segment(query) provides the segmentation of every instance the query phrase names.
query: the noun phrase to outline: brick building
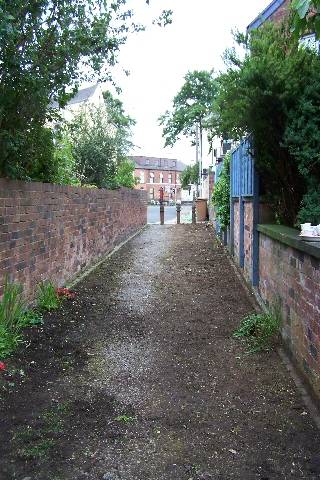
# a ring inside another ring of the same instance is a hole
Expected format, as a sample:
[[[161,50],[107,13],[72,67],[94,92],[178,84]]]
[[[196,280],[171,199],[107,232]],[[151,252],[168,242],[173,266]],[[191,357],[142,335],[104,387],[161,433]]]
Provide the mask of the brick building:
[[[247,31],[251,32],[250,31],[260,27],[267,21],[271,21],[275,23],[279,23],[290,15],[290,5],[292,0],[274,0],[251,22],[247,28]],[[316,37],[315,33],[309,32],[300,38],[300,44],[313,49],[320,54],[320,41]]]
[[[267,21],[271,21],[276,23],[282,21],[285,17],[289,15],[290,9],[291,0],[273,0],[249,25],[247,28],[248,31],[258,28]]]
[[[138,177],[139,182],[136,188],[147,191],[148,195],[148,201],[152,203],[153,201],[157,202],[160,198],[160,188],[163,188],[164,192],[164,201],[168,202],[171,201],[181,200],[181,184],[180,175],[186,167],[186,165],[175,159],[160,158],[141,156],[133,156],[129,158],[135,163],[135,177]]]

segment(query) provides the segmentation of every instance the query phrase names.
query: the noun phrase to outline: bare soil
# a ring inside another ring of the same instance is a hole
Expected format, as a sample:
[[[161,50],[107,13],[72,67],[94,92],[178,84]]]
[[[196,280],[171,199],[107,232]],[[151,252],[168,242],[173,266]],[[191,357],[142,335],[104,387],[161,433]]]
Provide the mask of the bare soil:
[[[247,355],[243,344],[231,336],[244,315],[253,311],[252,303],[211,230],[204,225],[151,226],[123,247],[76,287],[77,299],[66,301],[60,310],[46,315],[44,328],[28,330],[25,344],[8,363],[8,372],[0,374],[1,404],[0,480],[221,480],[238,479],[245,480],[320,479],[319,434],[288,373],[275,352]]]

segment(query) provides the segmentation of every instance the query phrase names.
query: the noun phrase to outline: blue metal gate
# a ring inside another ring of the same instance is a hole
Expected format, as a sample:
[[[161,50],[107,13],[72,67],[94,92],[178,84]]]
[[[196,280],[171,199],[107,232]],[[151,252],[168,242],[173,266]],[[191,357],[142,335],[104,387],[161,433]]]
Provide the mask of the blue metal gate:
[[[230,245],[231,253],[234,254],[234,229],[235,217],[234,213],[235,207],[235,203],[239,202],[239,264],[242,269],[244,266],[245,255],[244,246],[244,232],[245,228],[244,215],[244,202],[250,198],[253,203],[253,218],[252,253],[252,272],[251,279],[254,286],[258,285],[259,279],[259,239],[257,227],[259,215],[259,179],[254,164],[254,160],[252,152],[252,146],[250,138],[246,138],[240,144],[232,153],[230,169],[230,188],[231,192],[230,205]]]

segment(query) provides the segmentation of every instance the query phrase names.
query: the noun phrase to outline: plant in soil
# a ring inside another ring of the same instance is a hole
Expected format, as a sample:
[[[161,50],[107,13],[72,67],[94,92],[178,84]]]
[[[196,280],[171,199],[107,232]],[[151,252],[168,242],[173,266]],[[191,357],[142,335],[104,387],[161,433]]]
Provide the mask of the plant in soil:
[[[121,415],[117,417],[116,416],[115,421],[121,422],[126,424],[131,423],[133,423],[136,419],[135,417],[131,416],[123,415]]]
[[[53,407],[54,408],[44,411],[39,417],[39,424],[31,426],[31,425],[24,426],[18,429],[13,438],[13,442],[20,457],[24,459],[42,459],[48,457],[49,451],[56,445],[57,436],[63,432],[65,423],[65,416],[67,415],[69,406],[68,402],[65,402]]]
[[[41,313],[32,309],[28,309],[22,293],[22,286],[19,284],[10,282],[7,278],[4,285],[2,301],[0,303],[0,358],[5,358],[12,354],[18,345],[18,344],[22,342],[22,329],[26,327],[32,327],[43,323],[43,318]]]
[[[60,305],[60,300],[57,294],[55,287],[51,281],[46,281],[39,284],[37,301],[37,305],[40,310],[50,311],[57,309]]]
[[[245,317],[238,328],[234,332],[233,336],[237,338],[244,338],[247,340],[249,347],[248,353],[252,353],[270,350],[274,342],[279,335],[281,320],[279,312],[276,310],[270,313],[266,313],[252,314]]]
[[[22,285],[10,283],[6,278],[4,287],[2,300],[0,303],[0,357],[4,358],[11,354],[21,341],[21,337],[20,330],[21,330],[20,321],[26,310],[26,306],[22,297]]]
[[[22,328],[27,327],[31,327],[43,324],[43,315],[38,311],[30,309],[30,310],[25,311],[19,321],[19,326]]]

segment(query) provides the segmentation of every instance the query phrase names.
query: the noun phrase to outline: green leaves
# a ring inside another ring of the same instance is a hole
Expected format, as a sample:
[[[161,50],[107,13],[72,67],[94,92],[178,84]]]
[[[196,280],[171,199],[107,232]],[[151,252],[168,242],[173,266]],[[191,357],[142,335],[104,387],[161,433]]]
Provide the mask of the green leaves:
[[[75,175],[81,185],[93,185],[100,188],[116,188],[122,185],[132,189],[136,183],[133,175],[134,166],[126,157],[131,146],[131,127],[136,122],[125,113],[122,102],[118,99],[114,98],[110,92],[104,92],[105,105],[88,108],[79,112],[68,127],[69,141],[72,147],[73,165]]]
[[[293,13],[293,30],[294,34],[297,38],[306,34],[307,33],[315,33],[317,38],[320,38],[320,0],[293,0],[291,6]]]
[[[188,165],[185,169],[181,174],[180,177],[181,181],[182,189],[188,189],[189,185],[197,185],[199,181],[199,164],[198,162],[193,165]]]
[[[201,124],[209,114],[211,110],[217,90],[217,85],[212,72],[202,71],[188,72],[184,78],[185,82],[173,101],[173,110],[170,112],[168,111],[159,118],[159,122],[163,127],[163,136],[165,139],[165,146],[173,146],[179,138],[181,134],[185,136],[190,137],[194,140],[195,136],[195,128],[197,123]]]
[[[223,167],[220,176],[215,184],[212,196],[212,202],[215,207],[217,218],[220,224],[222,229],[227,228],[230,224],[230,165],[231,155],[227,154],[224,159]]]
[[[125,43],[128,33],[141,30],[141,25],[134,23],[134,12],[127,8],[128,0],[74,0],[70,1],[62,0],[0,0],[0,175],[14,178],[44,180],[51,164],[55,164],[53,141],[46,126],[56,115],[56,106],[64,107],[82,82],[95,80],[112,81],[111,69],[117,63],[120,47]],[[171,14],[168,10],[160,16],[159,22],[163,24],[171,22]]]
[[[293,0],[292,3],[291,7],[295,10],[301,19],[303,19],[307,14],[310,8],[312,2],[310,1],[312,0]]]
[[[260,173],[261,193],[272,206],[278,219],[288,225],[295,225],[302,198],[306,192],[307,182],[303,168],[308,167],[308,176],[312,173],[311,162],[316,169],[315,153],[320,144],[317,139],[319,124],[313,130],[313,139],[310,135],[311,122],[318,123],[319,103],[313,94],[314,114],[307,114],[307,110],[310,106],[305,95],[306,89],[314,83],[314,94],[319,87],[320,67],[320,58],[310,49],[301,48],[297,39],[291,36],[289,24],[275,25],[269,23],[251,33],[242,58],[234,58],[235,52],[227,53],[228,70],[218,78],[219,90],[214,106],[215,110],[213,126],[214,133],[239,141],[245,135],[252,134],[256,167]],[[314,148],[312,155],[309,147],[313,142]],[[303,158],[303,151],[307,154]]]
[[[138,180],[134,177],[135,165],[133,162],[126,159],[123,159],[118,166],[117,171],[117,173],[115,178],[116,184],[123,187],[132,188],[136,185]]]

